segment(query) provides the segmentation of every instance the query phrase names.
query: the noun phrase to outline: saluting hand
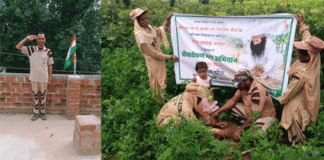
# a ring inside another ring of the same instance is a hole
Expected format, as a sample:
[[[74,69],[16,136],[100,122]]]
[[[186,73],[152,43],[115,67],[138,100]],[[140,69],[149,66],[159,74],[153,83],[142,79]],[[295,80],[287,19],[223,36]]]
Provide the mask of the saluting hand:
[[[38,38],[37,37],[36,35],[29,35],[28,37],[27,35],[27,39],[30,41],[32,41]]]

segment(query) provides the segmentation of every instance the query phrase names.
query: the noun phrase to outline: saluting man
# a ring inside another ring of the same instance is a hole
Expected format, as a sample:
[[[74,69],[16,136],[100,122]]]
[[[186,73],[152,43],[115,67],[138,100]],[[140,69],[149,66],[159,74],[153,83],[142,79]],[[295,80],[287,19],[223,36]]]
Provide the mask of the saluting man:
[[[46,103],[47,87],[47,83],[50,87],[52,76],[52,64],[54,64],[53,58],[52,51],[44,45],[46,41],[44,32],[37,35],[30,35],[25,38],[16,45],[16,48],[29,57],[30,65],[30,74],[29,79],[31,83],[33,93],[34,109],[33,107],[34,114],[31,120],[34,121],[39,118],[46,121],[45,110]],[[26,40],[32,41],[36,39],[38,46],[22,46],[28,41]]]

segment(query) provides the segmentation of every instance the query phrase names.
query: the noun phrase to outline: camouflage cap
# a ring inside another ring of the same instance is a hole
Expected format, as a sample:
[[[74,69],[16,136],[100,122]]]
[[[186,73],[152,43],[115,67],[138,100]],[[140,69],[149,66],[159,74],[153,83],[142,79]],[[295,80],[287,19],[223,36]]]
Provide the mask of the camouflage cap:
[[[250,77],[251,77],[251,74],[249,70],[245,69],[242,69],[236,72],[233,81],[232,79],[232,84],[236,86],[241,82],[244,81]]]

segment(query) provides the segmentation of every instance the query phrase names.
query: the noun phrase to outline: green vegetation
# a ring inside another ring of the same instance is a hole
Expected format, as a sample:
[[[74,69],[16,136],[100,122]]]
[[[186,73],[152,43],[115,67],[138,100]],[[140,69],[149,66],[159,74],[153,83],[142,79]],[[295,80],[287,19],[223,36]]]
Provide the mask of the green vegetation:
[[[25,73],[29,73],[29,62],[28,57],[23,55],[15,46],[28,35],[36,35],[41,32],[45,33],[47,43],[44,45],[52,50],[54,59],[53,74],[59,74],[63,71],[58,72],[54,70],[63,70],[64,63],[69,47],[69,46],[74,34],[77,35],[77,63],[77,71],[92,72],[96,72],[100,70],[100,63],[101,59],[100,55],[101,51],[100,40],[100,25],[101,21],[99,0],[27,0],[1,0],[0,9],[0,67],[27,68],[26,70],[20,69],[7,69],[7,72]],[[37,45],[36,41],[31,42],[26,42],[25,45]],[[69,71],[73,71],[73,66],[66,69]],[[93,61],[91,63],[81,61]]]
[[[232,7],[231,2],[210,1],[209,5],[204,5],[196,1],[176,1],[174,7],[170,7],[170,1],[132,1],[129,7],[125,9],[124,4],[107,1],[102,2],[102,85],[102,159],[170,159],[183,159],[187,160],[206,159],[240,159],[243,151],[256,148],[250,152],[252,159],[322,159],[324,155],[324,114],[323,110],[324,92],[322,88],[320,111],[317,122],[307,128],[307,144],[292,148],[281,142],[286,133],[277,121],[269,130],[267,138],[262,138],[258,135],[256,139],[252,139],[254,126],[244,132],[241,140],[242,146],[229,145],[228,140],[218,141],[211,134],[205,131],[209,128],[202,128],[204,122],[200,121],[193,128],[193,122],[185,122],[184,118],[179,128],[170,128],[171,124],[161,127],[156,126],[156,117],[163,105],[155,101],[149,87],[148,75],[144,58],[137,46],[133,30],[133,23],[128,16],[131,10],[138,7],[150,10],[148,14],[150,24],[157,26],[162,25],[168,13],[172,12],[219,16],[234,15],[254,15],[278,13],[289,13],[294,14],[300,11],[304,15],[305,23],[310,26],[312,34],[324,39],[324,23],[323,12],[324,2],[316,5],[293,4],[289,0],[286,6],[281,6],[282,1],[267,1],[267,5],[250,1],[244,1],[242,6],[237,3]],[[176,85],[173,64],[171,60],[166,60],[168,78],[165,102],[183,91],[185,85]],[[225,87],[215,87],[215,97],[222,106],[235,93],[236,89]],[[279,121],[283,106],[274,100]],[[223,113],[218,116],[222,120],[232,120],[228,113]],[[163,53],[173,54],[172,48],[168,50],[162,49]],[[320,80],[323,84],[323,73]],[[314,0],[305,2],[312,4]],[[171,45],[170,35],[168,35],[169,41]],[[300,38],[296,32],[296,38]]]

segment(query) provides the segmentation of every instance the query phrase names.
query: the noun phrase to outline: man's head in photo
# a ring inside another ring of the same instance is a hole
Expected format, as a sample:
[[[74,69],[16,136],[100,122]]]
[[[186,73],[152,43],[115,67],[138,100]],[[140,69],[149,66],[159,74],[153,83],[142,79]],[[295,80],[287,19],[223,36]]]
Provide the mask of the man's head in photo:
[[[250,46],[251,46],[252,56],[255,57],[259,57],[263,56],[265,48],[266,42],[266,37],[262,35],[258,35],[253,37],[252,36],[252,40]]]

